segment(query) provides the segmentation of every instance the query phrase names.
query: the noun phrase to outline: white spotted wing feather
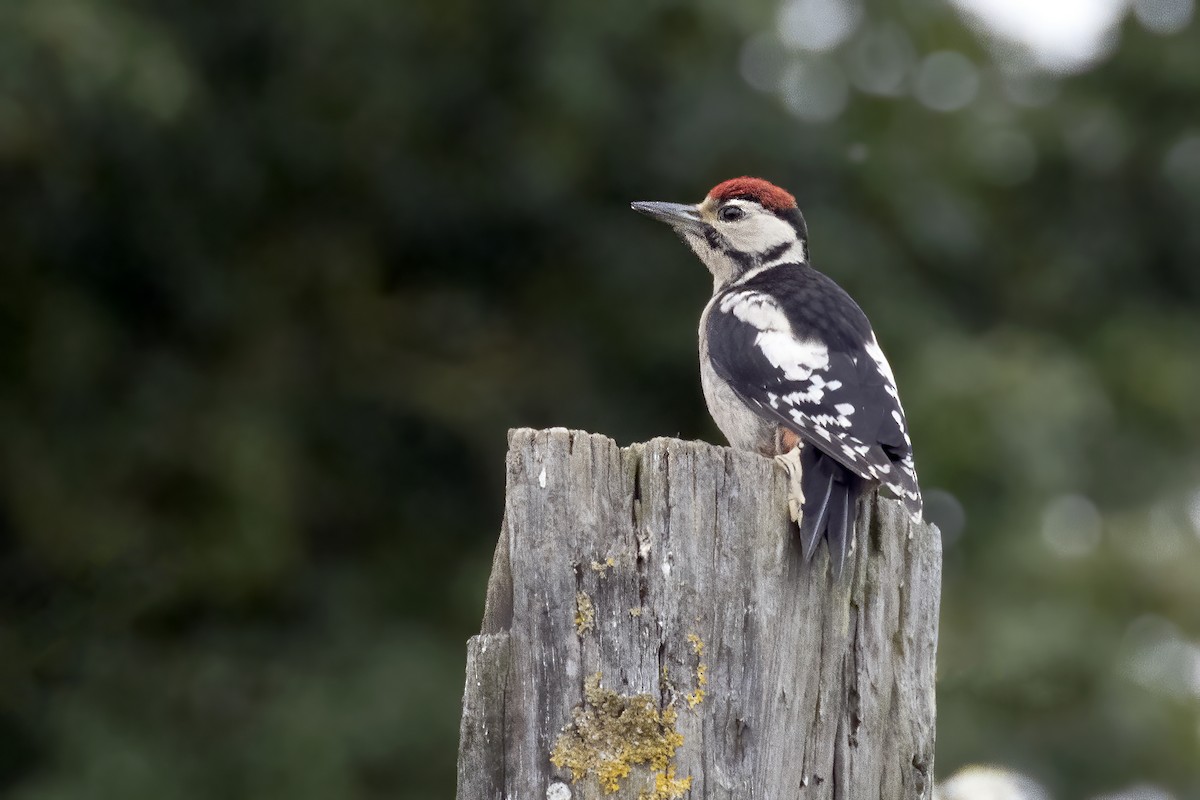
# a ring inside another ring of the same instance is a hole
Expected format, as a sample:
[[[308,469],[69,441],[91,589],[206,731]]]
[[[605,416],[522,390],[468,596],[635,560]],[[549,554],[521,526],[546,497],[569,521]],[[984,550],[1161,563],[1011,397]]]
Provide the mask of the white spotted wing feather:
[[[912,458],[912,446],[892,371],[865,317],[854,301],[828,278],[806,266],[792,264],[771,269],[725,291],[714,304],[707,320],[707,351],[714,371],[748,407],[767,421],[783,425],[861,477],[883,484],[904,502],[914,517],[920,515],[921,501]]]

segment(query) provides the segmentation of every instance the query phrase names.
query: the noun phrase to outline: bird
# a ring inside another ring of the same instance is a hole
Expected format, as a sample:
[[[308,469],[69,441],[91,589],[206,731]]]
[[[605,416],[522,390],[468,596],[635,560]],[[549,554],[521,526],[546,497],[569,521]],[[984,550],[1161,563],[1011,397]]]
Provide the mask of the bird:
[[[787,474],[789,517],[798,524],[803,558],[810,563],[822,538],[827,542],[833,573],[839,577],[853,544],[858,497],[879,485],[901,500],[914,520],[920,520],[922,505],[910,437],[895,378],[865,313],[844,289],[810,264],[807,225],[793,194],[763,179],[745,176],[718,183],[698,205],[634,201],[632,209],[671,226],[713,275],[713,293],[699,319],[700,380],[709,413],[732,447],[776,458]]]

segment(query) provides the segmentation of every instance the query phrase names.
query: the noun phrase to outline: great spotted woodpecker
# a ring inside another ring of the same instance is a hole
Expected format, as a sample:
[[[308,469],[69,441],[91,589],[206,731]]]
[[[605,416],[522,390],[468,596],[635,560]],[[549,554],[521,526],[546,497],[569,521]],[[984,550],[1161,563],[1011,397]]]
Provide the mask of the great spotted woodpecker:
[[[807,226],[792,194],[764,180],[742,176],[717,185],[698,206],[653,202],[633,202],[633,209],[671,225],[713,274],[715,291],[700,318],[700,367],[703,392],[712,417],[733,447],[776,457],[788,472],[790,517],[799,523],[804,556],[810,560],[822,535],[827,540],[834,572],[839,575],[852,542],[858,497],[870,486],[881,484],[902,500],[915,519],[920,517],[922,505],[906,422],[891,369],[862,310],[844,290],[809,264]]]

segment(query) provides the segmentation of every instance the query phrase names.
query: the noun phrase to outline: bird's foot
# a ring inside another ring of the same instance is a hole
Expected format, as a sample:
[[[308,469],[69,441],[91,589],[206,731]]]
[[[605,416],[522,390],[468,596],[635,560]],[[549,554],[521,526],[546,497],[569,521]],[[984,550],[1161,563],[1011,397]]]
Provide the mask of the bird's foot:
[[[801,483],[802,469],[800,458],[801,447],[797,446],[785,453],[774,457],[776,462],[785,469],[788,479],[788,507],[791,520],[798,523],[801,518],[804,496]]]

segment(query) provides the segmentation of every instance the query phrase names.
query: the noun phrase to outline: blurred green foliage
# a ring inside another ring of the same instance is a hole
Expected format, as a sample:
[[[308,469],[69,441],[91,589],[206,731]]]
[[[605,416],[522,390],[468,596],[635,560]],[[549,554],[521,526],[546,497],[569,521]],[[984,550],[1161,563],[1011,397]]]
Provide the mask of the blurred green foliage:
[[[436,798],[452,793],[465,638],[476,628],[501,507],[506,428],[565,424],[631,441],[662,435],[719,439],[702,406],[695,362],[695,323],[710,288],[704,270],[664,231],[627,211],[630,199],[697,200],[721,178],[758,173],[794,190],[808,217],[815,263],[842,283],[869,312],[899,376],[933,517],[947,537],[939,680],[939,774],[982,760],[1026,771],[1070,799],[1150,781],[1183,799],[1200,797],[1200,259],[1200,26],[1162,37],[1127,19],[1116,53],[1075,77],[1043,76],[988,48],[951,8],[933,0],[869,3],[839,45],[817,54],[784,44],[774,1],[567,3],[363,0],[196,4],[177,0],[7,0],[0,14],[0,793],[15,798]]]

